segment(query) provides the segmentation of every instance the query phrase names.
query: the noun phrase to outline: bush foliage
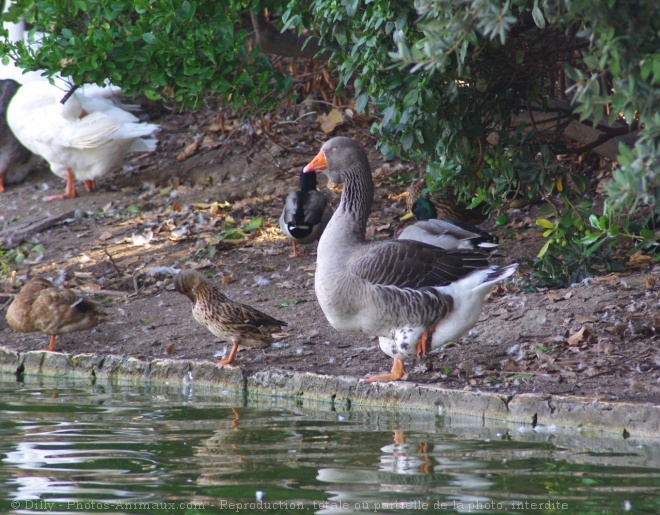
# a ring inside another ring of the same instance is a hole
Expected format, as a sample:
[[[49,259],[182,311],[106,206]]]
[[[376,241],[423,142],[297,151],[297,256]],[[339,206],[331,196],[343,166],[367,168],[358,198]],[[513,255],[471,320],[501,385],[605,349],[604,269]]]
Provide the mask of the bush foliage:
[[[273,107],[281,94],[290,87],[290,78],[274,71],[271,60],[249,45],[248,32],[242,25],[241,14],[245,12],[247,2],[239,0],[201,0],[197,1],[181,0],[75,0],[64,2],[57,0],[18,0],[5,17],[12,22],[22,16],[32,27],[27,36],[28,41],[5,47],[3,54],[16,58],[23,67],[33,70],[48,70],[50,74],[59,73],[73,84],[110,82],[122,87],[126,94],[144,93],[149,98],[166,100],[183,107],[198,107],[207,95],[213,94],[237,107],[249,104],[267,109]]]
[[[614,266],[608,256],[622,236],[636,241],[638,248],[652,246],[657,239],[652,229],[636,228],[625,212],[638,206],[660,207],[660,4],[654,0],[404,0],[172,0],[112,0],[17,0],[10,17],[24,16],[36,31],[46,31],[40,52],[22,44],[4,49],[30,68],[58,71],[76,83],[110,80],[130,94],[139,91],[186,106],[198,106],[206,94],[215,94],[236,106],[272,107],[286,92],[291,79],[273,71],[272,62],[251,46],[244,20],[250,10],[266,10],[279,28],[317,36],[339,75],[340,87],[354,87],[356,109],[371,111],[380,120],[373,128],[385,156],[414,159],[426,165],[430,184],[443,189],[451,188],[459,198],[474,205],[484,202],[495,210],[516,195],[546,201],[545,215],[537,223],[548,239],[535,263],[536,276],[542,283],[574,282],[598,269]],[[619,145],[618,165],[609,184],[610,203],[602,214],[593,212],[591,200],[584,198],[589,186],[586,176],[560,162],[556,156],[586,150],[599,142],[642,128],[633,147]],[[577,151],[567,147],[561,132],[576,119],[603,131],[602,139]],[[552,126],[535,123],[536,118],[552,114]]]

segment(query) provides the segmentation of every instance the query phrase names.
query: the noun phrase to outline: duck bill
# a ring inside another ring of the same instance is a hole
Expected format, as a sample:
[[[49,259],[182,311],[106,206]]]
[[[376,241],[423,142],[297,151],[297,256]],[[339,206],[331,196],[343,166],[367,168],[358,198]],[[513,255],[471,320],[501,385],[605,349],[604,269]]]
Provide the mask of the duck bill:
[[[414,216],[413,212],[411,211],[408,212],[400,217],[400,221],[406,221],[413,218]]]
[[[327,163],[324,151],[322,149],[313,159],[313,160],[304,167],[303,172],[306,173],[315,171],[319,171],[327,169]]]

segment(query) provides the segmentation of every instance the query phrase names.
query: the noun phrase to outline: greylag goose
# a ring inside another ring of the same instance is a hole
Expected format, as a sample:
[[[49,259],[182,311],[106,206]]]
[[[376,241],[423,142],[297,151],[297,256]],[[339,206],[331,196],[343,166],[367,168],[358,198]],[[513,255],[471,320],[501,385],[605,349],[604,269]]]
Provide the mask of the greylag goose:
[[[19,142],[9,128],[6,121],[6,113],[7,107],[11,99],[20,86],[17,82],[11,79],[0,80],[0,192],[4,192],[5,188],[5,183],[10,184],[18,183],[25,179],[31,167],[33,154]]]
[[[304,168],[304,172],[323,171],[335,183],[344,183],[341,201],[319,241],[315,278],[315,290],[320,306],[329,322],[335,329],[345,332],[359,332],[378,336],[381,350],[394,359],[390,374],[367,376],[366,382],[398,380],[405,375],[404,359],[414,357],[416,349],[420,354],[460,337],[475,324],[482,310],[485,295],[493,285],[512,275],[517,267],[516,262],[503,267],[489,264],[487,253],[462,249],[449,251],[423,243],[409,240],[391,240],[380,242],[366,242],[365,232],[374,192],[371,170],[366,154],[356,142],[347,137],[335,137],[324,143],[316,157]]]
[[[448,250],[455,249],[481,249],[490,252],[499,246],[497,238],[482,230],[464,222],[437,219],[437,213],[433,204],[428,198],[420,197],[412,204],[412,211],[400,218],[403,223],[413,217],[418,221],[405,226],[394,235],[399,239],[405,239],[423,242]]]
[[[42,278],[36,278],[28,281],[14,299],[7,311],[6,318],[8,325],[17,331],[27,333],[38,332],[50,335],[48,351],[56,351],[55,340],[56,335],[80,331],[90,329],[107,320],[107,316],[94,301],[77,296],[72,290],[53,286],[51,282]]]
[[[307,244],[316,241],[321,235],[332,215],[333,211],[328,202],[326,195],[316,190],[316,173],[300,173],[300,189],[292,192],[287,196],[282,213],[279,219],[279,226],[283,233],[292,241],[293,249],[291,257],[305,256],[297,251],[297,244]]]
[[[415,201],[421,198],[426,198],[432,203],[436,211],[436,218],[467,223],[474,226],[483,223],[488,217],[483,204],[479,205],[472,209],[468,209],[465,205],[457,201],[452,192],[425,194],[426,182],[424,178],[416,178],[411,184],[407,192],[406,202],[408,211],[411,211]]]
[[[258,348],[268,347],[274,340],[273,333],[287,324],[259,311],[253,307],[233,301],[224,295],[218,286],[210,282],[199,272],[192,270],[184,270],[177,275],[174,282],[176,290],[180,293],[187,296],[193,303],[192,314],[195,320],[213,334],[222,340],[232,342],[232,349],[227,357],[217,361],[217,365],[221,367],[234,361],[239,345]]]

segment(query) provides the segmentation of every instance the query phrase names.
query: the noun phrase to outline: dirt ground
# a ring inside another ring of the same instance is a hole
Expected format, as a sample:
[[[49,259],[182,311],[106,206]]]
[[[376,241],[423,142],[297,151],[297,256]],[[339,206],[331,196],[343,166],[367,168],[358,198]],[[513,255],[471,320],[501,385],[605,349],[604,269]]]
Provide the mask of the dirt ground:
[[[40,199],[64,188],[63,181],[41,166],[23,183],[0,195],[0,237],[5,249],[20,244],[25,258],[1,285],[0,344],[23,351],[43,348],[47,343],[46,335],[16,333],[7,326],[3,313],[26,275],[51,277],[57,284],[79,289],[103,304],[111,319],[93,330],[58,337],[59,350],[69,353],[105,353],[143,358],[214,359],[228,348],[192,320],[190,300],[174,291],[172,280],[178,269],[191,267],[211,272],[231,298],[250,304],[288,323],[287,336],[266,350],[240,349],[235,364],[252,370],[267,367],[357,376],[389,370],[391,360],[379,350],[376,338],[358,334],[342,334],[330,328],[314,297],[315,244],[305,246],[306,257],[290,258],[291,246],[276,226],[285,195],[297,187],[299,169],[311,159],[328,135],[319,129],[314,116],[290,116],[253,123],[227,119],[215,112],[178,114],[164,113],[158,152],[130,159],[118,173],[100,180],[96,192],[81,191],[78,199],[44,203]],[[408,381],[437,384],[456,389],[586,395],[601,399],[660,403],[660,266],[643,260],[630,266],[627,272],[592,279],[561,290],[528,291],[530,269],[525,259],[534,257],[544,242],[535,224],[536,206],[509,210],[511,225],[497,230],[490,220],[482,227],[500,236],[502,259],[522,264],[514,279],[491,293],[477,325],[465,337],[415,363],[407,363]],[[353,119],[331,134],[360,134],[370,153],[377,188],[370,228],[372,238],[389,238],[404,208],[403,193],[416,171],[406,163],[385,163],[367,135],[368,120]],[[339,193],[327,190],[325,176],[319,175],[320,189],[327,191],[336,206]],[[241,229],[258,217],[264,217],[261,227]],[[287,124],[297,127],[292,135],[286,136]]]

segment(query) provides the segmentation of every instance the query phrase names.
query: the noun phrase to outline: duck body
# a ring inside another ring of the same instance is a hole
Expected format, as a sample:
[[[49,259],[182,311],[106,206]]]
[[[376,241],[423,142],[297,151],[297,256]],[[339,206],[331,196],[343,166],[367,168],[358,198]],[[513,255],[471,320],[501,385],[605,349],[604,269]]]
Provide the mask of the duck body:
[[[486,232],[465,222],[439,219],[435,208],[429,199],[419,198],[412,204],[412,211],[402,217],[402,222],[413,216],[417,221],[402,228],[396,235],[397,239],[407,239],[422,242],[448,250],[453,249],[482,249],[486,251],[492,251],[498,247],[498,239]]]
[[[436,212],[435,218],[465,223],[475,226],[480,224],[487,220],[488,216],[484,209],[483,204],[477,206],[473,209],[469,209],[463,204],[457,201],[453,193],[449,192],[429,194],[422,193],[426,187],[426,182],[424,178],[417,178],[411,184],[407,192],[406,204],[409,211],[412,211],[413,205],[419,199],[426,199],[432,203]]]
[[[33,155],[28,149],[24,147],[9,128],[6,119],[7,106],[20,86],[17,82],[11,79],[0,80],[0,192],[4,191],[5,183],[10,184],[15,184],[20,182],[25,179],[31,168],[33,163],[32,159]]]
[[[300,173],[300,189],[292,192],[287,196],[282,213],[279,219],[279,226],[283,233],[292,241],[293,249],[291,257],[303,256],[297,250],[297,244],[307,244],[316,241],[321,235],[332,215],[333,211],[325,195],[316,189],[316,173]]]
[[[41,156],[48,162],[53,173],[68,180],[65,194],[52,196],[46,200],[76,197],[74,180],[84,181],[88,190],[92,190],[93,182],[118,167],[128,152],[133,149],[142,151],[155,147],[155,140],[140,139],[152,135],[159,127],[154,124],[140,123],[137,117],[114,104],[111,100],[95,95],[84,95],[74,92],[63,106],[59,100],[63,95],[62,91],[46,81],[33,81],[25,84],[16,92],[7,110],[7,122],[14,133],[24,146],[34,153]]]
[[[222,366],[233,362],[239,344],[249,347],[262,348],[268,347],[274,340],[273,333],[288,324],[276,319],[250,306],[233,301],[223,294],[218,286],[210,282],[199,272],[191,270],[184,270],[175,277],[175,287],[178,292],[188,297],[193,302],[192,313],[194,319],[221,340],[230,342],[233,346],[229,357],[218,361],[218,365]]]
[[[27,282],[7,310],[6,319],[10,327],[19,332],[29,333],[38,332],[50,335],[50,344],[47,350],[55,351],[55,336],[58,335],[90,329],[107,320],[107,316],[95,302],[77,295],[69,289],[55,287],[48,280],[41,278],[35,278]]]
[[[369,377],[367,381],[400,379],[404,374],[403,361],[418,352],[425,353],[428,346],[437,347],[462,335],[475,324],[481,312],[485,293],[496,283],[513,274],[517,266],[513,264],[503,267],[489,264],[487,253],[477,250],[447,250],[421,242],[409,240],[392,240],[381,242],[366,242],[365,232],[373,195],[371,172],[365,153],[352,139],[337,136],[326,142],[315,159],[305,167],[306,171],[323,170],[334,183],[344,183],[341,201],[319,241],[315,280],[315,290],[319,304],[329,322],[335,329],[345,332],[359,332],[378,336],[381,349],[395,360],[390,374]]]

